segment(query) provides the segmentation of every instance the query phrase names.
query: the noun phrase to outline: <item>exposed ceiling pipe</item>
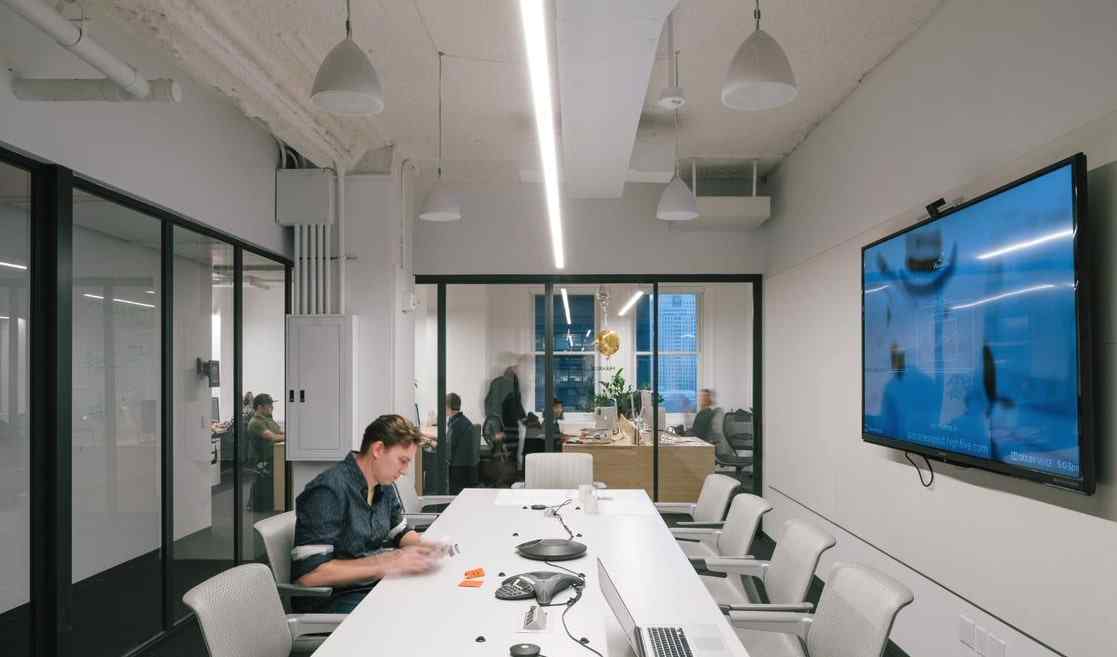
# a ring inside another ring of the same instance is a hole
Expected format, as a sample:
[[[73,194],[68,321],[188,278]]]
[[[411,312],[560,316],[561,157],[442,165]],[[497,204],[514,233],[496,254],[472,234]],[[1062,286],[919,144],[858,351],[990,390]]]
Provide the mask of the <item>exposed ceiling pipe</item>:
[[[39,0],[0,0],[18,14],[56,40],[60,45],[73,53],[99,71],[133,97],[139,99],[146,99],[151,93],[151,88],[147,81],[132,67],[109,52],[62,15]]]
[[[110,79],[27,79],[17,78],[12,80],[12,91],[17,98],[27,101],[97,101],[120,102],[136,101],[153,102],[171,102],[176,103],[181,101],[181,89],[176,81],[168,79],[158,79],[147,81],[150,91],[148,95],[142,98],[134,96]]]

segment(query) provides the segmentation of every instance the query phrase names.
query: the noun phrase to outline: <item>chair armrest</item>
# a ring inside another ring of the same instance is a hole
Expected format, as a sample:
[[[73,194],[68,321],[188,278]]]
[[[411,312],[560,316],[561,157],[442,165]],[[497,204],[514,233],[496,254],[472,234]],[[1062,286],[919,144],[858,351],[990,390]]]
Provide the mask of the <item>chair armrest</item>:
[[[511,486],[511,488],[516,489],[524,489],[526,486],[526,482],[514,482]]]
[[[706,559],[706,568],[712,572],[752,576],[763,580],[770,562],[737,557],[718,557]]]
[[[453,495],[426,495],[418,497],[419,508],[422,509],[428,506],[442,504],[451,504],[457,497]]]
[[[743,604],[719,605],[722,609],[723,613],[728,614],[733,611],[748,612],[756,611],[761,612],[796,612],[809,613],[813,611],[813,604],[808,602],[801,603],[761,603]]]
[[[323,634],[329,634],[335,629],[347,618],[347,614],[321,614],[310,613],[306,614],[292,614],[287,616],[288,627],[294,640],[308,635]]]
[[[314,597],[319,598],[330,597],[333,593],[332,588],[328,587],[308,587],[295,584],[281,583],[277,583],[277,589],[281,596],[298,597]]]
[[[404,513],[403,516],[405,520],[409,521],[409,525],[413,521],[416,523],[421,523],[427,525],[429,525],[439,518],[439,513]]]
[[[673,527],[668,529],[675,538],[688,538],[699,539],[712,537],[716,537],[721,534],[721,529],[698,527]]]
[[[721,529],[725,525],[724,521],[712,521],[708,522],[688,521],[678,521],[675,526],[682,528],[702,528]]]
[[[692,517],[696,507],[695,503],[681,503],[659,502],[654,504],[656,509],[660,514],[679,514],[688,515]]]
[[[731,624],[734,628],[790,634],[795,635],[805,642],[813,619],[811,614],[791,612],[765,611],[731,611],[728,616]]]

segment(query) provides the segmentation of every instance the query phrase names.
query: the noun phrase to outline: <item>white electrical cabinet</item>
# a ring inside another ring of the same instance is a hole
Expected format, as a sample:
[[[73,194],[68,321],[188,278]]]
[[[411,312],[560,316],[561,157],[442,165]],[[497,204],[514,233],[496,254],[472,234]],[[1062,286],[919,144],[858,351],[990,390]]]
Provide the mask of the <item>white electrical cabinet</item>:
[[[350,315],[296,315],[287,317],[286,459],[290,461],[338,461],[353,449],[356,432],[359,428],[355,415],[357,336],[357,317]]]

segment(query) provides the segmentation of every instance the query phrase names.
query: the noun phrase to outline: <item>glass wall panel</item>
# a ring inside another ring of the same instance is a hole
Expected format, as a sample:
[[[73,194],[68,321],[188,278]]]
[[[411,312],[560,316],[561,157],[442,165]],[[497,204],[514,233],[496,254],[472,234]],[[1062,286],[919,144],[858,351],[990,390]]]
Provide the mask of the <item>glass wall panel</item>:
[[[174,349],[173,372],[174,397],[171,401],[174,418],[174,543],[172,580],[176,619],[188,613],[180,597],[191,587],[234,565],[234,532],[233,447],[232,286],[233,246],[177,226],[174,230]]]
[[[438,360],[437,348],[438,332],[437,316],[438,312],[437,285],[415,285],[417,305],[413,313],[414,318],[415,344],[414,350],[415,366],[414,371],[415,409],[408,419],[417,423],[428,437],[437,438],[438,404],[438,390],[437,386]],[[441,494],[435,449],[432,443],[417,451],[417,457],[406,481],[397,482],[397,486],[413,485],[418,494]],[[413,513],[418,510],[407,509]]]
[[[446,291],[446,392],[460,398],[460,409],[447,408],[447,416],[460,411],[461,417],[449,419],[446,444],[432,453],[444,468],[445,476],[441,489],[455,492],[468,487],[507,487],[523,478],[523,458],[529,453],[546,449],[536,390],[536,324],[534,313],[537,295],[542,293],[543,286],[505,285],[447,285]],[[437,416],[437,363],[433,361],[434,369],[417,371],[418,386],[417,399],[427,425]],[[422,350],[436,355],[437,342]],[[428,464],[427,473],[433,473],[437,469]],[[432,490],[433,480],[428,480],[426,490]],[[437,318],[437,309],[432,303],[430,309]]]
[[[3,651],[15,657],[30,656],[30,460],[28,367],[30,248],[30,175],[25,171],[0,163],[0,232],[4,237],[0,241],[0,547],[0,636],[6,637]]]
[[[267,562],[264,547],[254,529],[255,522],[287,510],[285,434],[285,310],[286,306],[285,267],[282,263],[245,251],[243,257],[242,359],[243,387],[242,401],[246,404],[243,437],[242,483],[244,507],[243,540],[243,559]],[[226,280],[231,284],[231,270]]]
[[[695,486],[711,472],[718,472],[739,479],[746,491],[753,491],[753,422],[753,291],[750,283],[705,283],[692,286],[661,285],[659,305],[659,393],[666,411],[666,423],[687,437],[660,440],[660,500],[674,502],[695,502],[699,491]],[[645,335],[652,319],[650,302],[641,302],[639,310],[638,352],[641,387],[651,378],[651,339]]]
[[[552,402],[556,418],[554,433],[557,437],[556,451],[588,453],[594,457],[594,478],[612,488],[644,488],[650,497],[654,495],[652,434],[650,424],[644,425],[636,376],[636,304],[651,293],[651,285],[608,285],[556,286],[554,296],[555,366],[552,373],[556,395]]]
[[[75,190],[73,213],[73,302],[72,365],[73,643],[87,655],[120,655],[161,630],[162,595],[161,576],[161,447],[160,424],[161,320],[161,221],[102,198]]]

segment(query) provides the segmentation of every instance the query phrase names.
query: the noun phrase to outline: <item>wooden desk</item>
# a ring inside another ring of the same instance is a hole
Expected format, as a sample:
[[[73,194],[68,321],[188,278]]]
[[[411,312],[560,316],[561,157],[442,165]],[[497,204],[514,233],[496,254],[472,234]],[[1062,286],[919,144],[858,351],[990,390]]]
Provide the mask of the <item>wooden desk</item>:
[[[695,502],[707,475],[715,471],[714,446],[697,438],[675,436],[661,431],[659,502]],[[564,443],[563,452],[588,453],[594,457],[594,480],[603,482],[611,489],[644,489],[650,497],[653,493],[653,448],[649,434],[645,434],[640,446],[623,439],[614,443]]]
[[[285,440],[273,443],[274,456],[273,493],[274,494],[273,503],[274,511],[281,512],[286,511],[286,473]]]

